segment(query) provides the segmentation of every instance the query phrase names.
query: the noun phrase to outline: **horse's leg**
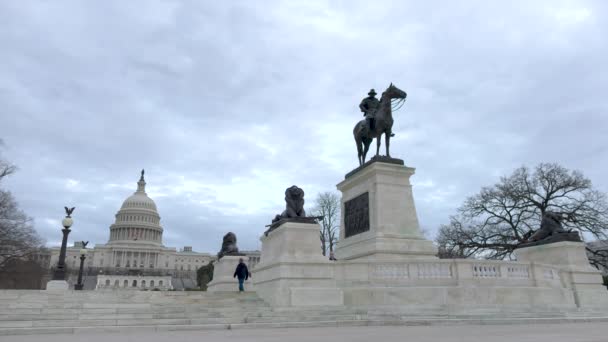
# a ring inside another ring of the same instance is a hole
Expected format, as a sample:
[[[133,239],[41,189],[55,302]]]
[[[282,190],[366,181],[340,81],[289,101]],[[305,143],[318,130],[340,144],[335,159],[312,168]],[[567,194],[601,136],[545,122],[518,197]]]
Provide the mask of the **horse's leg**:
[[[388,129],[385,133],[385,138],[386,152],[386,156],[390,158],[390,151],[389,153],[390,141],[391,131],[389,130]]]
[[[376,156],[379,156],[379,151],[381,144],[382,133],[379,133],[381,134],[376,137],[377,147],[377,151]]]
[[[365,163],[365,159],[366,155],[367,154],[371,143],[373,139],[367,139],[364,144],[363,159],[362,158],[363,163]]]
[[[354,140],[356,141],[358,156],[358,160],[361,166],[363,163],[364,155],[362,149],[362,144],[361,138],[358,137]]]
[[[362,138],[362,133],[360,129],[359,128],[359,124],[356,124],[353,130],[353,134],[355,142],[357,147],[358,159],[358,160],[361,166],[362,164],[362,145],[361,147],[363,136]]]

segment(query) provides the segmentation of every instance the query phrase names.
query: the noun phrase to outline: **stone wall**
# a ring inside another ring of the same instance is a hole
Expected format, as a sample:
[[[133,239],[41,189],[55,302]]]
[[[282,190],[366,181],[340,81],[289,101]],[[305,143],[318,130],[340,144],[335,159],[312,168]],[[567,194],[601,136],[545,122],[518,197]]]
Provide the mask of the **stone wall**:
[[[575,310],[576,306],[573,295],[569,289],[563,287],[559,269],[555,267],[517,262],[457,259],[449,260],[414,260],[401,262],[391,261],[382,262],[346,261],[334,263],[337,286],[344,292],[344,304],[351,306],[397,306],[404,310],[446,310],[450,307],[453,312],[462,312],[479,309],[501,311],[546,308],[561,310]]]

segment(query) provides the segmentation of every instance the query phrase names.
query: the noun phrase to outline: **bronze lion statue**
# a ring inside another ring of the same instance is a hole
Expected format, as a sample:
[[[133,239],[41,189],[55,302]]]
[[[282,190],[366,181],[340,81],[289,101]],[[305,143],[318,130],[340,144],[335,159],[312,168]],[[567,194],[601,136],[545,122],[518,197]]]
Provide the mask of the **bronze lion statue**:
[[[286,189],[285,194],[286,208],[280,215],[276,215],[272,222],[272,224],[282,219],[300,217],[307,217],[304,208],[304,191],[300,188],[294,185]]]
[[[239,251],[236,242],[237,244],[237,239],[235,234],[231,232],[228,232],[223,238],[222,246],[221,250],[218,254],[218,259],[219,259],[225,255],[238,255]]]
[[[550,236],[566,232],[563,227],[561,222],[565,219],[561,214],[554,212],[546,211],[542,217],[540,229],[537,230],[529,239],[529,241],[539,241],[544,239]]]
[[[523,243],[518,246],[521,247],[525,247],[533,245],[552,243],[563,241],[569,241],[580,242],[581,240],[578,232],[564,229],[562,222],[567,220],[570,221],[574,221],[574,218],[570,215],[549,211],[545,211],[542,216],[540,227],[537,231],[530,231],[523,236]]]

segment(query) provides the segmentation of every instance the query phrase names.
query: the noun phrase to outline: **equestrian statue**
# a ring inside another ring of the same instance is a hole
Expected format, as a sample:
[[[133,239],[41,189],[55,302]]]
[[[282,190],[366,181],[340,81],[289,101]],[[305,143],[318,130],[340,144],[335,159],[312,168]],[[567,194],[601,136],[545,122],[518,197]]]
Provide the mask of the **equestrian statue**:
[[[368,94],[369,96],[362,100],[359,106],[360,110],[364,113],[365,119],[358,122],[353,129],[353,133],[357,147],[359,164],[363,165],[370,145],[374,138],[376,138],[377,146],[376,156],[379,156],[382,134],[385,134],[386,156],[390,158],[389,147],[390,149],[390,138],[395,135],[392,132],[393,120],[392,111],[400,108],[405,100],[407,95],[406,93],[395,86],[391,83],[387,89],[382,94],[379,100],[375,98],[376,92],[372,88]],[[397,105],[393,109],[393,104]]]

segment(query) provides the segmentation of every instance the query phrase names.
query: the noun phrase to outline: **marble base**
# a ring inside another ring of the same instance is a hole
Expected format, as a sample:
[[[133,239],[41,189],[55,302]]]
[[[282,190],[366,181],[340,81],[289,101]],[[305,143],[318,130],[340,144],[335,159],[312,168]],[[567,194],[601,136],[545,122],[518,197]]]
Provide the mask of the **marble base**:
[[[375,234],[369,232],[357,235],[339,242],[336,250],[335,255],[338,260],[371,260],[388,261],[408,259],[437,259],[437,249],[431,240],[405,238],[398,235],[393,235]]]
[[[515,250],[515,255],[518,261],[531,262],[542,264],[559,266],[559,268],[576,271],[598,271],[590,265],[583,242],[571,242],[565,241],[555,243],[532,246],[523,248],[519,248]]]
[[[515,252],[518,261],[529,262],[536,264],[553,265],[560,269],[560,277],[565,287],[572,290],[577,307],[582,308],[600,308],[604,309],[608,308],[608,292],[605,286],[602,285],[603,281],[600,271],[592,267],[589,263],[584,243],[580,242],[560,242],[534,246],[517,249]]]
[[[69,285],[67,281],[63,280],[52,280],[48,282],[47,283],[46,290],[53,291],[66,291],[69,289]]]
[[[249,259],[245,256],[227,256],[223,256],[223,257],[214,264],[213,274],[213,278],[207,287],[207,292],[239,292],[238,283],[238,279],[234,277],[234,273],[238,264],[240,259],[243,259],[246,265]],[[245,291],[253,291],[253,285],[250,277],[244,284]]]
[[[373,162],[359,170],[337,185],[338,190],[342,192],[341,208],[343,215],[341,224],[340,237],[335,253],[337,260],[353,260],[362,258],[373,260],[437,259],[437,249],[432,242],[424,238],[420,230],[412,192],[412,187],[409,180],[416,169],[393,163]],[[368,197],[367,214],[362,216],[362,221],[369,220],[369,229],[358,234],[347,236],[346,214],[348,214],[345,207],[349,201],[365,194],[366,192]]]
[[[256,266],[253,272],[253,281],[257,294],[272,306],[280,307],[297,306],[330,306],[343,304],[343,295],[341,290],[336,287],[333,270],[334,263],[322,254],[319,236],[320,226],[315,223],[307,223],[287,222],[261,237],[262,247],[260,261]]]

